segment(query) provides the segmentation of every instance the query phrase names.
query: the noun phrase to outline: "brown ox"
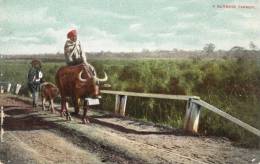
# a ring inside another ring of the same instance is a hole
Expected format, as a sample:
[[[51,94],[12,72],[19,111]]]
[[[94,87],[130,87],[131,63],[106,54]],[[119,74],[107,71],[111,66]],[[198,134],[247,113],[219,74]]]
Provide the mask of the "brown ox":
[[[57,71],[56,76],[56,82],[57,86],[59,89],[61,97],[61,116],[66,112],[67,119],[71,119],[66,106],[66,97],[71,97],[74,103],[75,111],[77,115],[79,111],[79,104],[78,100],[79,98],[92,97],[96,97],[100,94],[99,89],[98,83],[107,80],[107,76],[105,73],[105,78],[101,79],[100,79],[93,75],[93,74],[89,67],[84,65],[85,64],[79,64],[81,65],[71,66],[66,66],[62,67]],[[84,102],[84,108],[83,106],[84,111],[82,119],[83,123],[89,122],[87,116],[86,116],[88,108],[87,104],[88,103]]]
[[[54,113],[54,107],[53,103],[54,99],[58,96],[59,92],[58,88],[53,84],[49,82],[43,82],[45,83],[41,84],[41,91],[42,103],[42,107],[44,111],[45,109],[45,102],[46,100],[49,101],[49,111],[51,108],[52,113]]]

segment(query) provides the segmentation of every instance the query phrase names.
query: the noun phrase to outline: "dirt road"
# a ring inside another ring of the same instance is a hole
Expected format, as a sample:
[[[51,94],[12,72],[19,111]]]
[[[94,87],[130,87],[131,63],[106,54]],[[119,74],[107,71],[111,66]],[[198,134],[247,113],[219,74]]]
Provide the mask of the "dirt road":
[[[121,118],[115,117],[107,113],[93,110],[89,113],[91,123],[87,125],[82,125],[79,117],[73,117],[73,121],[69,122],[63,118],[59,117],[58,113],[54,114],[37,110],[32,110],[26,101],[12,97],[1,96],[0,104],[5,104],[4,110],[7,115],[4,127],[6,131],[4,135],[5,142],[1,143],[0,152],[0,161],[7,163],[256,163],[260,161],[260,151],[255,149],[248,149],[236,147],[227,139],[214,137],[190,136],[179,130],[155,126],[155,125],[125,118]]]

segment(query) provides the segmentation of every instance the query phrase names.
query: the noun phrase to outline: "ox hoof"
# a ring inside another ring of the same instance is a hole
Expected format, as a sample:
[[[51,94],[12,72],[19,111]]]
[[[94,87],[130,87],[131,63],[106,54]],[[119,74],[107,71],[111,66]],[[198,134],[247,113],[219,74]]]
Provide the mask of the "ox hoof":
[[[64,113],[63,111],[62,115],[65,116],[67,116],[65,111]]]
[[[72,117],[70,116],[68,116],[68,121],[72,121]]]
[[[66,116],[65,117],[67,116],[65,112],[61,112],[63,113],[60,113],[60,117]]]
[[[72,118],[70,114],[68,113],[66,116],[66,120],[71,121],[72,121]]]
[[[90,123],[88,119],[83,119],[82,122],[84,124],[89,124]]]

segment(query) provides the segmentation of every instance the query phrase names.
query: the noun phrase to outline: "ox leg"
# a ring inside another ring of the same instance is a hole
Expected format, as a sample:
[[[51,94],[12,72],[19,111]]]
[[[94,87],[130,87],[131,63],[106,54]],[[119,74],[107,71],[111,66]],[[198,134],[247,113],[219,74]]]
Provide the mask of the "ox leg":
[[[74,110],[73,114],[78,115],[79,113],[79,100],[81,99],[77,98],[73,98],[72,100],[74,105]]]
[[[54,110],[54,106],[53,99],[50,99],[50,104],[51,112],[54,113],[55,111]]]
[[[66,109],[67,112],[66,103],[66,98],[64,97],[62,97],[61,102],[61,112],[60,110],[61,118],[64,114]]]
[[[43,96],[42,101],[42,108],[44,112],[45,110],[45,102],[46,100]]]
[[[83,110],[84,109],[82,120],[82,123],[85,124],[90,123],[88,118],[87,115],[87,111],[89,108],[87,104],[86,103],[85,101],[84,104]]]
[[[66,98],[67,97],[63,96],[61,98],[61,110],[60,113],[62,118],[64,114],[64,117],[65,115],[67,120],[71,120],[71,117],[68,111]]]
[[[64,106],[65,110],[66,120],[67,120],[71,121],[72,119],[70,113],[69,114],[68,109],[67,105],[68,106],[65,98]]]
[[[66,120],[71,121],[72,119],[71,115],[70,114],[66,108]]]
[[[48,111],[52,110],[51,109],[51,100],[49,100],[49,104]]]

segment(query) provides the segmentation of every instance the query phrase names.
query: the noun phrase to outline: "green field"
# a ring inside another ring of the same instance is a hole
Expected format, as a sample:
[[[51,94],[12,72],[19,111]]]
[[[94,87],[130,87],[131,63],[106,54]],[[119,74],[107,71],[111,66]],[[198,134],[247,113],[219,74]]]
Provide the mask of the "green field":
[[[204,60],[197,58],[179,60],[170,59],[166,60],[161,59],[115,60],[90,60],[89,62],[94,65],[100,77],[104,76],[102,71],[106,71],[109,77],[109,82],[112,86],[111,90],[130,91],[150,93],[177,94],[193,95],[200,96],[202,99],[247,123],[259,129],[260,129],[260,69],[255,59],[240,58],[232,59],[223,58]],[[183,127],[183,120],[185,112],[185,102],[181,101],[164,100],[132,97],[129,97],[127,104],[127,116],[179,128]],[[223,136],[229,137],[241,145],[248,146],[259,146],[259,139],[241,128],[209,111],[202,109],[199,128],[201,134]],[[1,69],[4,75],[0,81],[9,81],[13,83],[19,82],[24,84],[21,93],[27,96],[26,78],[30,60],[1,60]],[[53,82],[56,71],[60,66],[65,64],[62,62],[52,62],[48,61],[43,63],[43,68],[46,80]],[[104,95],[101,106],[103,110],[113,111],[114,107],[114,96]]]

